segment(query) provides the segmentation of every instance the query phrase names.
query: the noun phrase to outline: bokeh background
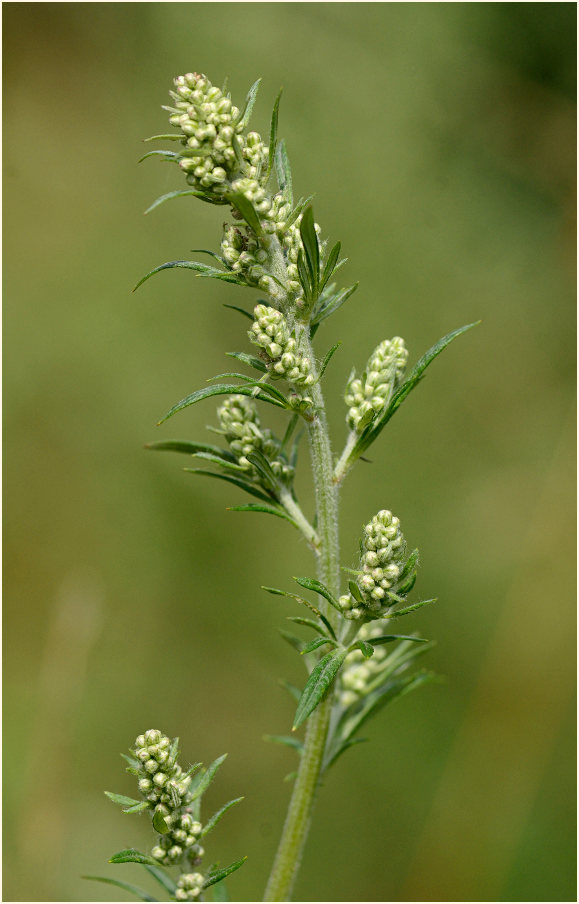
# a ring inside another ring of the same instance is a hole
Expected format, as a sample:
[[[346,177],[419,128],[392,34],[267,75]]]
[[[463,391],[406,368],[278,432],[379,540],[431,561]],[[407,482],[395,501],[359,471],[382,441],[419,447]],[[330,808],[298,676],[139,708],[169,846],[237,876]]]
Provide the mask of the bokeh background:
[[[160,429],[154,424],[173,402],[228,366],[223,352],[247,347],[242,319],[221,304],[251,303],[255,292],[195,278],[183,270],[160,275],[131,296],[130,287],[152,266],[219,243],[222,211],[187,198],[142,217],[152,199],[183,184],[178,169],[150,160],[137,167],[142,137],[167,130],[163,105],[173,76],[197,68],[219,84],[227,74],[239,100],[259,74],[264,80],[252,123],[267,134],[272,101],[283,84],[281,131],[288,143],[298,194],[316,193],[316,217],[331,240],[340,239],[351,262],[342,275],[361,289],[319,335],[319,352],[344,339],[327,375],[327,395],[337,450],[345,436],[342,389],[353,362],[361,366],[379,338],[404,335],[414,360],[443,333],[481,317],[483,324],[447,349],[371,451],[374,464],[360,464],[344,485],[342,514],[344,562],[352,563],[360,527],[379,507],[392,507],[422,554],[420,593],[441,599],[410,624],[439,642],[428,663],[448,679],[398,703],[367,727],[372,742],[345,755],[322,790],[296,900],[575,900],[574,600],[574,343],[575,5],[570,3],[130,3],[12,3],[4,5],[5,645],[5,900],[116,900],[124,894],[79,878],[94,873],[147,884],[138,866],[105,863],[118,848],[151,844],[146,820],[124,816],[101,792],[134,793],[119,756],[147,726],[181,735],[184,757],[207,762],[226,750],[231,755],[207,797],[210,809],[241,793],[247,797],[212,837],[208,856],[226,863],[246,853],[250,861],[229,885],[235,901],[260,899],[290,791],[282,777],[294,768],[292,751],[264,743],[261,735],[287,732],[293,708],[276,679],[303,680],[298,659],[276,634],[293,608],[260,592],[260,583],[286,586],[292,574],[312,572],[308,549],[283,521],[224,511],[242,499],[234,488],[184,475],[181,458],[144,452],[144,442],[165,437],[202,438],[215,417],[212,403],[191,409]]]

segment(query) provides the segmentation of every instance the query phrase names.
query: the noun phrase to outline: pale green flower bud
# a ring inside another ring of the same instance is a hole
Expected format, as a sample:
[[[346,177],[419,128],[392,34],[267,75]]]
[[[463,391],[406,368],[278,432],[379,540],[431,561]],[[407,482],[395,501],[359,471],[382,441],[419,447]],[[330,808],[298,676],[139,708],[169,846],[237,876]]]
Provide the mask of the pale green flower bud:
[[[289,482],[293,475],[293,470],[284,459],[279,457],[279,443],[273,436],[270,430],[262,428],[255,402],[247,397],[239,395],[232,395],[218,409],[221,432],[225,435],[231,449],[240,465],[245,468],[252,476],[256,476],[257,472],[247,457],[252,452],[259,451],[267,458],[277,476],[281,477],[284,481]]]
[[[395,337],[390,340],[385,340],[375,349],[367,363],[366,370],[361,378],[357,378],[354,371],[350,378],[345,393],[345,401],[349,407],[347,422],[352,430],[363,429],[368,420],[364,417],[371,411],[376,416],[386,407],[393,393],[402,380],[405,371],[408,355],[403,339]]]
[[[285,317],[283,313],[275,309],[259,303],[254,310],[255,321],[248,333],[250,340],[264,350],[272,375],[283,377],[289,382],[299,386],[309,386],[313,384],[314,378],[311,372],[311,363],[309,359],[299,354],[296,340],[291,334]]]
[[[179,877],[175,894],[176,901],[194,901],[199,899],[203,889],[204,876],[200,873],[183,874]]]

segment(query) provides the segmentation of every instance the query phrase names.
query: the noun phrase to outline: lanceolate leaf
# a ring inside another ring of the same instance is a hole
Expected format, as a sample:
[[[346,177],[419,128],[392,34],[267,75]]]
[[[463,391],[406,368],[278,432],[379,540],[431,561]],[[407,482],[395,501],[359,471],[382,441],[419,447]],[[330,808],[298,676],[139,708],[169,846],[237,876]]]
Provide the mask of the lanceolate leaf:
[[[165,202],[180,197],[191,196],[205,200],[207,199],[204,193],[194,190],[180,190],[176,191],[173,191],[163,195],[158,198],[146,209],[144,213],[148,214]],[[214,201],[211,203],[218,203],[222,204],[228,202],[220,201]]]
[[[270,742],[291,747],[292,748],[297,750],[300,754],[303,750],[303,744],[297,737],[279,736],[265,735],[263,740]]]
[[[342,290],[330,297],[323,307],[318,308],[313,317],[311,322],[313,327],[318,325],[325,319],[336,311],[348,300],[360,284],[356,283],[352,286]]]
[[[358,731],[362,724],[388,704],[423,685],[436,679],[436,675],[432,672],[422,671],[413,675],[393,678],[366,699],[361,707],[354,711],[352,716],[347,715],[340,724],[341,733],[344,739],[349,739]]]
[[[180,440],[166,440],[147,443],[144,448],[156,451],[172,451],[187,454],[193,456],[200,452],[212,454],[230,462],[236,462],[235,456],[231,452],[210,444],[193,442]]]
[[[301,656],[312,652],[324,645],[329,643],[335,646],[335,642],[329,638],[325,637],[326,638],[317,638],[311,641],[304,646],[301,651]]]
[[[263,361],[255,356],[242,352],[228,352],[227,356],[234,358],[263,373],[267,373],[267,368]]]
[[[398,640],[403,640],[418,643],[429,643],[427,639],[409,635],[383,635],[371,638],[370,642],[372,646],[376,646],[386,644]]]
[[[156,902],[158,900],[145,891],[131,884],[105,877],[93,876],[82,876],[83,879],[87,880],[96,881],[111,885],[133,894],[142,901],[147,902]]]
[[[329,363],[334,354],[340,346],[342,342],[338,342],[327,352],[325,356],[322,364],[320,368],[319,379],[322,378]]]
[[[159,810],[155,810],[153,816],[153,827],[159,834],[164,835],[169,833],[169,827],[165,819],[165,818]]]
[[[223,304],[224,307],[234,310],[252,321],[254,320],[253,314],[249,312],[238,306],[229,304]]]
[[[118,852],[109,859],[109,863],[123,863],[132,862],[142,864],[147,864],[153,866],[158,866],[157,862],[147,855],[132,848],[130,849],[125,849]]]
[[[136,800],[132,798],[122,795],[111,792],[105,791],[105,795],[111,800],[116,803],[124,807],[131,807],[142,804],[144,802],[141,800]]]
[[[266,401],[278,407],[286,407],[276,398],[270,395],[264,395],[261,386],[258,382],[252,382],[240,385],[232,384],[218,384],[204,387],[198,390],[176,403],[158,423],[158,425],[163,423],[178,412],[198,402],[210,397],[220,395],[240,394],[253,397],[255,392],[257,392],[256,398],[262,401]]]
[[[311,673],[303,692],[298,705],[294,721],[293,730],[299,727],[311,714],[328,691],[334,680],[348,652],[346,649],[337,649],[328,653],[315,667]]]
[[[265,513],[274,515],[287,521],[295,527],[298,528],[297,523],[288,515],[286,511],[273,505],[257,504],[247,503],[249,504],[228,507],[227,511]]]
[[[194,786],[191,787],[191,795],[190,800],[194,801],[200,797],[207,789],[213,780],[217,771],[226,758],[227,754],[224,754],[211,763],[203,773],[200,773]]]
[[[203,884],[203,888],[207,888],[221,881],[229,875],[241,867],[248,858],[244,857],[225,868],[221,869],[211,870],[207,876]]]
[[[336,599],[326,586],[319,581],[315,579],[303,577],[297,577],[293,579],[301,586],[317,593],[324,597],[334,608],[341,612],[338,602]]]
[[[263,232],[259,216],[252,203],[243,193],[232,193],[227,195],[228,200],[233,204],[256,235],[261,236]]]
[[[319,245],[315,227],[313,211],[312,207],[308,206],[303,215],[300,224],[300,233],[305,253],[305,257],[310,279],[311,293],[314,298],[318,296],[320,274]]]
[[[253,84],[249,90],[243,109],[241,112],[239,122],[241,126],[245,129],[249,122],[257,96],[259,88],[261,82],[261,78],[258,78]]]
[[[432,599],[424,600],[408,606],[402,609],[395,611],[389,613],[386,617],[390,619],[391,618],[403,616],[409,613],[426,605],[432,604],[438,601],[435,597]]]
[[[293,204],[293,195],[291,171],[287,152],[284,139],[282,139],[277,146],[275,154],[275,166],[278,183],[281,191],[285,192],[286,199],[290,205]]]
[[[138,161],[138,163],[142,162],[146,159],[153,156],[157,156],[167,160],[174,160],[180,156],[177,152],[174,152],[166,150],[154,150],[148,152],[141,157]]]
[[[152,276],[159,272],[168,269],[180,268],[193,270],[200,277],[215,278],[239,285],[247,285],[237,275],[231,272],[218,269],[202,263],[193,261],[178,260],[176,261],[170,261],[156,267],[139,280],[132,291],[137,289]]]
[[[331,277],[335,269],[341,248],[341,243],[337,242],[331,250],[328,256],[320,282],[320,291],[323,290]]]
[[[170,894],[174,895],[176,884],[165,871],[157,866],[151,866],[147,864],[143,864],[145,870],[159,882]]]
[[[337,744],[330,752],[329,756],[322,766],[322,772],[327,771],[347,749],[358,744],[367,742],[368,738],[353,738],[339,742]]]
[[[432,362],[453,340],[479,323],[480,321],[459,328],[446,335],[427,351],[417,363],[407,378],[399,387],[394,394],[388,406],[378,419],[374,420],[371,426],[367,427],[360,436],[353,451],[351,458],[353,461],[362,454],[377,437],[407,396],[421,380],[426,369]]]
[[[204,826],[200,837],[202,837],[208,834],[215,826],[226,812],[235,805],[244,800],[245,798],[241,797],[236,799],[232,800],[227,803],[210,818]]]
[[[273,169],[277,142],[278,119],[280,100],[281,102],[282,88],[276,98],[274,105],[272,114],[270,135],[269,154],[267,176],[268,180]]]
[[[229,482],[244,490],[249,494],[265,502],[272,502],[271,498],[267,496],[250,483],[229,475],[202,469],[191,469],[187,468],[183,469],[188,473],[211,477]]]

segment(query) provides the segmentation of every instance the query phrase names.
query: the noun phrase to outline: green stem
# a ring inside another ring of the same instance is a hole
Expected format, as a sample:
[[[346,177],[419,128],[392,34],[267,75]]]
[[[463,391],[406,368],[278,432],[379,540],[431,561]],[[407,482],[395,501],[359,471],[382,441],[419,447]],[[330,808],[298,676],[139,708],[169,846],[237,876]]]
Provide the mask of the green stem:
[[[282,834],[264,897],[265,901],[288,901],[300,864],[309,828],[325,750],[332,705],[332,693],[320,704],[309,719],[300,763]],[[308,426],[315,492],[319,543],[317,558],[317,576],[335,596],[339,595],[339,576],[338,490],[333,481],[333,465],[324,400],[316,372],[316,382],[312,388],[314,415]],[[301,334],[298,338],[300,348],[315,362],[307,327],[301,327]]]

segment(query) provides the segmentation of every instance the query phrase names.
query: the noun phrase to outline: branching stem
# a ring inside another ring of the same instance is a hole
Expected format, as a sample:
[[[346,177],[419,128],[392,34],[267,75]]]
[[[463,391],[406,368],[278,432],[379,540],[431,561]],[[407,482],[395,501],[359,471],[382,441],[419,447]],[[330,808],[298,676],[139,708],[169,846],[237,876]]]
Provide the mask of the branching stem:
[[[305,845],[325,750],[332,705],[331,692],[320,704],[309,719],[299,768],[288,810],[284,827],[264,897],[265,901],[288,901],[290,897]],[[318,379],[312,387],[315,417],[307,424],[314,479],[319,543],[317,562],[318,577],[337,597],[340,590],[338,512],[338,491],[333,479],[333,464],[324,399]],[[302,326],[299,341],[313,363],[315,359],[308,334],[308,327]],[[334,621],[335,612],[327,612],[328,617]],[[320,600],[326,610],[329,606],[325,600]]]

